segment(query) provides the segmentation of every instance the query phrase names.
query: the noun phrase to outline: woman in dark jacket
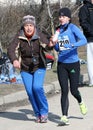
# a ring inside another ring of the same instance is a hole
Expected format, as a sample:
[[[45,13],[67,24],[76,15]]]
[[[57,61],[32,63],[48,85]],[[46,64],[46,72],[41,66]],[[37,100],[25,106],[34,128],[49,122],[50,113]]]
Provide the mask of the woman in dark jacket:
[[[89,86],[93,86],[93,68],[92,70],[93,66],[93,0],[84,0],[83,3],[84,3],[82,7],[80,9],[79,14],[79,18],[80,26],[81,26],[86,37],[88,42],[87,45],[87,65],[89,77]]]
[[[22,26],[22,28],[19,33],[14,39],[12,43],[9,45],[8,50],[8,55],[14,67],[19,69],[21,70],[21,74],[25,87],[27,93],[30,101],[32,105],[36,118],[36,122],[44,123],[47,122],[48,112],[48,105],[46,97],[44,91],[43,87],[44,79],[46,71],[46,61],[44,53],[41,46],[40,41],[41,41],[47,44],[49,43],[48,39],[46,38],[44,34],[43,34],[39,31],[37,32],[35,20],[35,17],[30,15],[28,15],[23,17]]]

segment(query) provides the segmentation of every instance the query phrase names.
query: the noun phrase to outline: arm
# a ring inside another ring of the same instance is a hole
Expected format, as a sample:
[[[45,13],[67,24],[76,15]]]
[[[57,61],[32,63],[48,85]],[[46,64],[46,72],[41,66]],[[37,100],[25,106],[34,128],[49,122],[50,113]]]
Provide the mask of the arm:
[[[83,33],[76,25],[72,24],[68,25],[70,26],[71,32],[69,33],[70,35],[69,34],[70,42],[69,44],[64,44],[62,45],[66,48],[75,48],[86,45],[87,43],[86,37],[85,37]]]
[[[18,39],[18,35],[16,35],[12,42],[11,41],[11,45],[10,43],[7,49],[7,53],[11,62],[15,68],[20,68],[20,63],[16,54],[16,51],[18,51],[18,46],[19,40]]]
[[[76,41],[75,43],[72,43],[74,47],[78,47],[83,46],[87,44],[87,40],[82,31],[75,25],[72,26],[72,31],[75,37]]]

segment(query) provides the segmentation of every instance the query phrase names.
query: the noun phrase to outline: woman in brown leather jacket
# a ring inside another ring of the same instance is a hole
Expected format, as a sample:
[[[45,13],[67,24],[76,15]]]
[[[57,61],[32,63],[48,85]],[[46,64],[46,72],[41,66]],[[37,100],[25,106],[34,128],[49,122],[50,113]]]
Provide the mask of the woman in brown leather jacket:
[[[20,69],[20,71],[24,84],[25,88],[29,98],[30,103],[31,102],[36,118],[36,122],[44,123],[47,122],[48,114],[48,105],[46,97],[44,91],[43,87],[44,79],[46,71],[46,61],[44,53],[42,48],[40,42],[45,43],[48,45],[49,41],[46,36],[39,31],[37,31],[36,26],[35,17],[30,15],[26,15],[28,16],[24,16],[22,22],[22,28],[19,33],[13,40],[11,44],[9,45],[8,50],[8,55],[14,67]],[[20,54],[21,61],[19,61],[19,56]]]

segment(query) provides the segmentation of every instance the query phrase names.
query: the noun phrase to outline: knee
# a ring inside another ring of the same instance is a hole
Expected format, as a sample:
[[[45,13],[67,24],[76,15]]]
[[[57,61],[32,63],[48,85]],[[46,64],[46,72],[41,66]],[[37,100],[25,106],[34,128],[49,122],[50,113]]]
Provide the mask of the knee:
[[[67,90],[62,90],[61,92],[62,96],[67,96],[69,91]]]
[[[75,90],[71,91],[71,93],[75,98],[77,95],[77,91],[73,91]]]
[[[28,96],[31,97],[33,92],[32,93],[32,88],[29,86],[30,87],[26,86],[25,85],[25,89]]]
[[[35,92],[39,92],[38,93],[42,91],[43,89],[44,88],[40,85],[34,85],[33,88],[34,93]]]

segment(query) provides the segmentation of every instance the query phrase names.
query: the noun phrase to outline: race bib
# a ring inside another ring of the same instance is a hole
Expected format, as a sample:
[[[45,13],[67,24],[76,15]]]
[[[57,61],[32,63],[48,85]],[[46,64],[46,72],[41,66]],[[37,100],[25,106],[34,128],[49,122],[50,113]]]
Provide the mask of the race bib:
[[[70,42],[68,36],[63,36],[58,40],[59,46],[59,50],[66,50],[70,48],[66,48],[65,49],[64,44],[70,44]]]

